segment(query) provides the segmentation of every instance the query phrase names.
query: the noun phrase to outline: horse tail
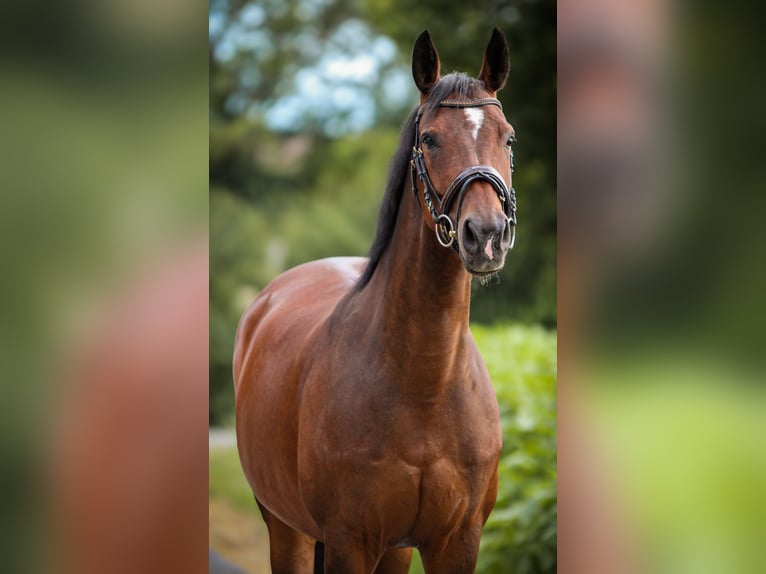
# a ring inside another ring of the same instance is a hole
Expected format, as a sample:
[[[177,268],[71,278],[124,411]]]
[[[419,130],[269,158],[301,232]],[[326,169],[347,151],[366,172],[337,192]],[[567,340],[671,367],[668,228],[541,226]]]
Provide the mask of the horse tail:
[[[315,547],[314,574],[324,574],[324,543],[317,541]]]

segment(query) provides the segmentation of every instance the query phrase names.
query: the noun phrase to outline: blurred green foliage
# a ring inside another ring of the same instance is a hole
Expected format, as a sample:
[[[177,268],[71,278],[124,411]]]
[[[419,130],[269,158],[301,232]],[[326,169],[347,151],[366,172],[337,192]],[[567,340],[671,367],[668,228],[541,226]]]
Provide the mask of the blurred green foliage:
[[[711,574],[721,572],[766,572],[766,554],[763,543],[763,519],[766,514],[766,450],[762,447],[766,430],[766,391],[761,374],[728,362],[725,354],[699,348],[696,340],[670,346],[643,342],[627,352],[593,357],[588,366],[583,405],[593,432],[597,434],[601,458],[610,462],[601,472],[609,476],[612,502],[616,515],[622,519],[621,529],[631,533],[640,571],[661,574]]]
[[[556,571],[556,369],[556,334],[538,327],[513,326],[474,326],[472,330],[489,370],[497,395],[501,413],[503,433],[503,450],[499,470],[499,489],[497,503],[483,531],[477,573],[482,574],[548,574]],[[251,492],[243,476],[236,451],[212,451],[210,457],[210,498],[226,498],[239,509],[256,512]],[[416,557],[410,572],[422,573],[421,561]]]
[[[524,328],[520,327],[492,328],[474,326],[472,330],[492,377],[500,407],[503,432],[503,451],[499,467],[500,483],[496,506],[484,529],[478,572],[488,574],[536,574],[556,572],[557,515],[556,494],[556,396],[557,352],[556,335],[541,328]]]

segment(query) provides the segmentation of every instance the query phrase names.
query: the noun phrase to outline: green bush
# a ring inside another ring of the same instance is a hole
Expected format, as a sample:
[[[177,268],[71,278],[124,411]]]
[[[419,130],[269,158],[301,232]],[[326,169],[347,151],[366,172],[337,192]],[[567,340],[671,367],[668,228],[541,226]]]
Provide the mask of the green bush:
[[[497,503],[484,529],[477,572],[484,574],[540,574],[556,572],[557,511],[556,496],[556,334],[541,329],[516,326],[491,328],[475,326],[472,330],[492,377],[500,407],[503,432],[503,448],[499,469],[499,489]]]

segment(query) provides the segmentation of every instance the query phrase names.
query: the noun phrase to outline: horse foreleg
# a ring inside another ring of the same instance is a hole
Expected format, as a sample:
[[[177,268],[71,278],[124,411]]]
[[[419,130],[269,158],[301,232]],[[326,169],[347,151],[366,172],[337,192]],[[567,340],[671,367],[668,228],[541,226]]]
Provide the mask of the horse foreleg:
[[[324,554],[324,572],[328,574],[373,574],[378,558],[363,548],[359,547],[354,547],[344,544],[338,544],[326,543]]]
[[[412,557],[412,548],[394,548],[385,552],[378,564],[375,570],[375,574],[408,574]]]
[[[271,570],[273,574],[314,574],[314,564],[315,540],[285,524],[258,502],[259,509],[267,526],[269,537]]]
[[[432,544],[422,547],[420,551],[426,574],[474,574],[478,556],[481,533],[481,524],[464,528],[452,535],[449,540],[439,544]]]

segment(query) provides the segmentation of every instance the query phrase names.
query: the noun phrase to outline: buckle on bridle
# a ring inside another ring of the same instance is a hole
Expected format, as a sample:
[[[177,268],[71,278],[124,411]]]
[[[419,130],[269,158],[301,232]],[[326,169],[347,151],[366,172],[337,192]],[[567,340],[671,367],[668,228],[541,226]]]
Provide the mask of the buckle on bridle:
[[[435,228],[434,227],[437,240],[443,247],[450,247],[453,243],[456,236],[456,233],[453,222],[447,214],[440,214],[437,218]]]

